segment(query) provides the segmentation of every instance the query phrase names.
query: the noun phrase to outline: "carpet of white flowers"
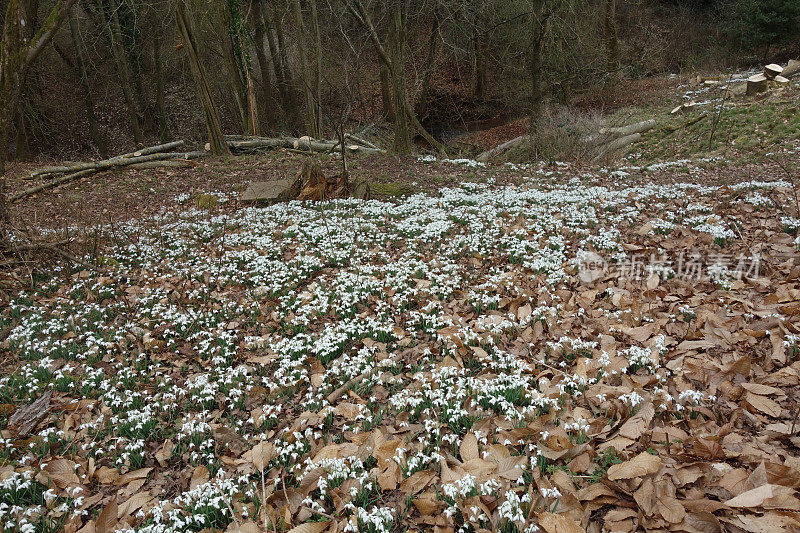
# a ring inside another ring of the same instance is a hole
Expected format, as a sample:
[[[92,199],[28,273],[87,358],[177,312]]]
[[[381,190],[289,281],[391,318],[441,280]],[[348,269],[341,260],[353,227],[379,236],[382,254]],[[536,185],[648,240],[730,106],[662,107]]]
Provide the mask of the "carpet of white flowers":
[[[392,202],[345,200],[210,211],[178,207],[158,218],[119,225],[96,270],[60,270],[15,298],[1,316],[3,373],[0,379],[0,531],[135,532],[212,531],[381,532],[410,530],[530,532],[615,531],[776,531],[800,527],[800,460],[797,455],[800,306],[798,207],[793,186],[786,182],[746,182],[727,186],[626,184],[627,172],[591,174],[561,180],[558,172],[519,168],[529,179],[514,187],[472,183]],[[13,414],[40,400],[30,430]]]

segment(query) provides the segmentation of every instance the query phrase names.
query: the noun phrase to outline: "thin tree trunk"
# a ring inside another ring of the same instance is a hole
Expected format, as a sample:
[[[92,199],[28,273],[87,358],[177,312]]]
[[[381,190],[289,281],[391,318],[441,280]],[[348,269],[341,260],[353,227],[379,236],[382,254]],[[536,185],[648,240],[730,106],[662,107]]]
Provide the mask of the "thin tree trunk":
[[[5,165],[8,153],[8,139],[11,123],[17,110],[21,89],[26,77],[28,70],[46,46],[50,42],[77,0],[58,0],[45,19],[44,23],[31,39],[23,41],[23,28],[20,22],[24,17],[22,0],[5,0],[4,4],[2,32],[0,39],[0,175],[5,175]]]
[[[439,19],[438,12],[434,11],[433,20],[428,46],[428,54],[426,60],[424,76],[418,100],[417,111],[418,116],[424,120],[427,112],[432,76],[435,69],[435,62],[437,50],[437,46],[439,35]]]
[[[166,107],[165,100],[165,83],[163,71],[159,30],[155,27],[152,33],[153,61],[156,86],[156,109],[160,143],[166,143],[169,138]]]
[[[618,72],[621,67],[621,61],[619,41],[616,20],[616,0],[604,0],[604,37],[609,71]]]
[[[404,51],[405,29],[405,17],[402,6],[398,5],[392,14],[392,24],[390,32],[390,41],[389,46],[393,65],[392,74],[392,85],[395,109],[406,109],[408,105],[408,100],[405,75],[405,58]],[[407,153],[412,151],[412,142],[407,113],[397,112],[394,117],[395,150],[400,153]]]
[[[259,115],[261,122],[262,130],[267,132],[271,131],[274,120],[274,115],[272,106],[273,96],[273,84],[266,52],[265,46],[268,46],[266,42],[266,32],[263,15],[262,4],[261,0],[255,0],[253,3],[254,8],[253,13],[255,32],[255,50],[260,72],[260,82],[258,95],[259,111]]]
[[[128,72],[139,116],[143,129],[146,131],[151,129],[153,124],[153,118],[150,106],[144,93],[142,82],[141,70],[138,66],[138,62],[134,60],[129,49],[131,45],[126,46],[119,18],[119,11],[131,5],[131,3],[123,3],[115,4],[113,0],[109,0],[112,11],[111,22],[113,31],[119,44],[120,50]],[[141,44],[135,41],[132,46],[135,48],[140,48]],[[134,12],[133,15],[135,19],[139,14]]]
[[[408,99],[407,94],[404,65],[399,64],[404,58],[401,38],[405,33],[403,5],[396,6],[393,18],[393,33],[397,34],[394,42],[400,42],[401,48],[397,49],[394,45],[389,48],[394,49],[390,55],[380,39],[369,15],[360,0],[347,0],[347,7],[356,17],[368,32],[380,59],[388,71],[392,82],[395,114],[395,144],[410,151],[410,134],[408,130],[409,123],[432,147],[441,152],[445,151],[444,146],[431,136],[420,123]],[[406,144],[405,137],[409,138]]]
[[[223,3],[218,4],[218,15],[223,24],[227,29],[227,35],[222,38],[223,54],[227,71],[228,85],[235,101],[239,115],[242,132],[246,134],[251,133],[251,127],[248,113],[246,108],[247,102],[245,83],[242,77],[242,71],[240,67],[238,54],[236,50],[238,46],[238,35],[235,26],[234,14],[231,9],[231,2],[229,0]]]
[[[320,137],[320,132],[317,126],[317,119],[315,115],[316,104],[313,85],[314,83],[311,63],[307,51],[307,44],[309,41],[305,27],[300,0],[293,0],[292,4],[294,12],[295,32],[296,32],[295,39],[298,44],[298,53],[300,58],[302,73],[302,77],[301,81],[304,98],[305,125],[307,134],[314,138]]]
[[[262,10],[268,49],[270,58],[275,76],[275,80],[280,104],[286,117],[294,116],[290,106],[290,98],[287,90],[288,86],[280,57],[280,53],[278,49],[278,45],[275,34],[272,30],[272,23],[269,14]],[[260,7],[265,0],[256,0]]]
[[[542,64],[545,41],[549,23],[549,19],[553,13],[553,7],[549,4],[549,0],[535,0],[534,7],[530,17],[530,41],[528,63],[529,90],[528,95],[528,109],[531,134],[535,134],[541,118],[543,103]]]
[[[185,0],[175,0],[176,17],[178,26],[189,61],[190,67],[196,86],[197,96],[202,107],[209,136],[209,143],[211,151],[214,155],[230,155],[230,151],[223,132],[217,108],[212,95],[203,64],[200,59],[197,50],[197,44],[194,38],[193,31],[185,10]]]
[[[392,96],[391,92],[389,70],[383,63],[381,63],[379,72],[382,106],[382,115],[387,121],[394,122],[394,110],[392,104]]]
[[[114,30],[111,23],[106,16],[104,2],[103,0],[96,0],[99,14],[104,31],[109,42],[116,69],[120,79],[120,87],[123,93],[127,108],[131,127],[135,142],[138,144],[142,142],[142,132],[137,107],[133,93],[130,73],[127,61],[121,44],[117,38],[118,34]],[[112,18],[116,17],[112,13]]]
[[[107,157],[107,149],[105,140],[101,135],[95,113],[95,108],[88,76],[86,65],[82,39],[81,39],[77,22],[73,14],[69,16],[69,25],[72,38],[76,52],[77,64],[80,76],[81,85],[83,90],[84,100],[89,128],[90,135],[95,146],[102,157]]]
[[[314,44],[313,79],[312,91],[314,96],[314,115],[316,123],[315,128],[320,137],[322,134],[322,103],[321,99],[322,73],[322,48],[321,37],[316,0],[309,0],[311,11],[311,19]]]
[[[22,106],[20,106],[17,111],[15,118],[15,156],[16,159],[24,161],[30,159],[31,154],[28,137],[25,124],[25,119]],[[21,103],[25,102],[24,96],[20,98]]]
[[[476,100],[481,101],[485,99],[485,93],[487,82],[486,59],[486,44],[485,40],[487,36],[483,32],[483,17],[479,14],[476,20],[476,27],[473,34],[474,62],[475,67],[474,72],[474,96]]]
[[[292,87],[293,83],[293,78],[291,69],[289,64],[283,26],[277,14],[276,10],[270,10],[271,20],[271,28],[274,33],[274,47],[273,64],[280,65],[282,84],[278,84],[282,92],[282,98],[288,121],[294,125],[299,124],[301,120],[299,105]]]

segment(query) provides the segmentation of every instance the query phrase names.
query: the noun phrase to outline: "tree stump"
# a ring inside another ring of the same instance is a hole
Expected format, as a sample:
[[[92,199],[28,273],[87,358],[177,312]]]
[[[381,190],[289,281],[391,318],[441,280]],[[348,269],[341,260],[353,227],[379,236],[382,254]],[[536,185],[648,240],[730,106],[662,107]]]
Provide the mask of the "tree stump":
[[[768,87],[768,78],[763,74],[759,74],[749,77],[747,81],[747,86],[746,95],[750,96],[761,93],[766,91]]]

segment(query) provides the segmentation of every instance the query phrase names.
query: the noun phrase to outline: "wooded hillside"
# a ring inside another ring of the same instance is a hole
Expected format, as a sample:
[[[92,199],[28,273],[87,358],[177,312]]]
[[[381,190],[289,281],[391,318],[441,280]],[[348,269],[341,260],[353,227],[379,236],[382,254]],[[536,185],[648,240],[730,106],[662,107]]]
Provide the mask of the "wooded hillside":
[[[569,103],[589,92],[600,93],[628,80],[656,73],[746,64],[790,52],[798,32],[798,8],[794,2],[739,0],[682,2],[601,0],[425,0],[380,2],[371,0],[176,0],[165,2],[126,0],[2,0],[0,7],[3,32],[0,70],[0,166],[5,158],[101,156],[177,139],[209,141],[216,152],[225,151],[222,135],[288,135],[333,138],[341,125],[361,127],[391,122],[391,142],[399,153],[411,151],[414,142],[435,150],[455,132],[480,128],[488,122],[531,115],[535,122],[546,102]]]

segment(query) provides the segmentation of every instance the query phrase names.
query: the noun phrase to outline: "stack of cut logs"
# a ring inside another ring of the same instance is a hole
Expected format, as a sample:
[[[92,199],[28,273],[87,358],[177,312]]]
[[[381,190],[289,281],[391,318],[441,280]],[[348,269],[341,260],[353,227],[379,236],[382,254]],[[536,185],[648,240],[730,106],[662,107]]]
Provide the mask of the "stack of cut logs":
[[[787,87],[789,83],[789,79],[783,75],[784,68],[776,64],[769,64],[764,67],[763,73],[754,75],[748,78],[747,85],[746,94],[750,96],[765,92],[771,88]],[[792,69],[791,75],[796,72],[799,65],[792,64],[798,62],[791,60],[786,70]]]
[[[625,151],[641,139],[643,134],[655,127],[657,121],[649,119],[636,123],[618,127],[604,127],[597,133],[584,138],[580,141],[591,147],[595,154],[594,159],[599,160],[621,151]],[[499,145],[476,156],[476,161],[485,162],[499,157],[513,148],[531,140],[529,135],[523,135]]]

